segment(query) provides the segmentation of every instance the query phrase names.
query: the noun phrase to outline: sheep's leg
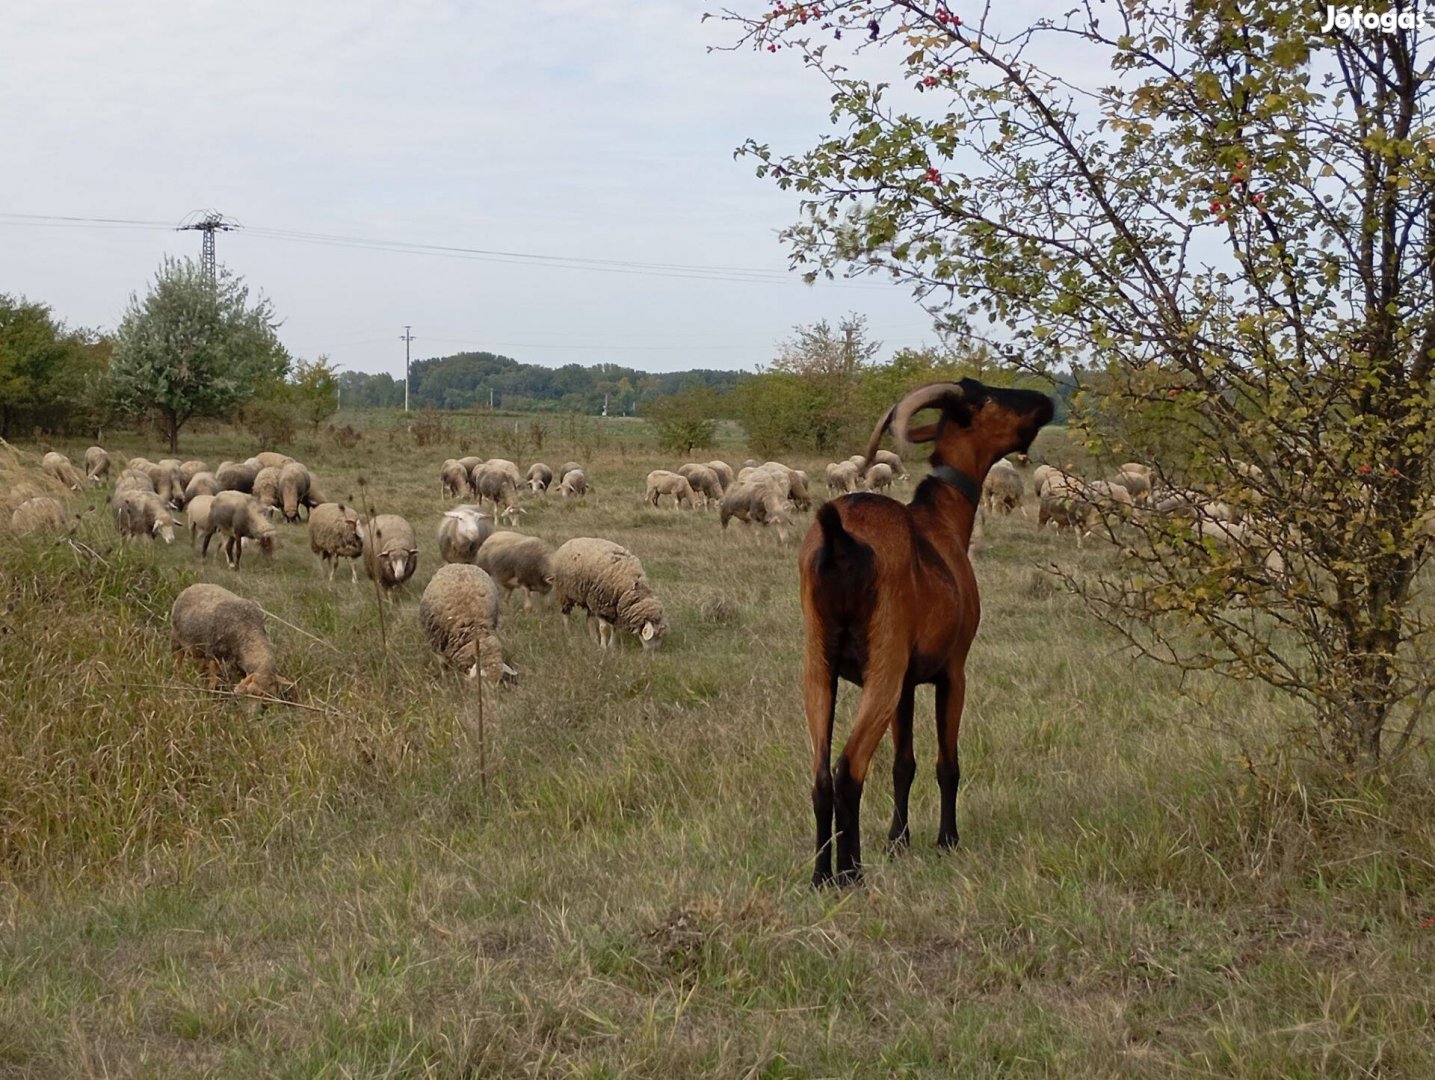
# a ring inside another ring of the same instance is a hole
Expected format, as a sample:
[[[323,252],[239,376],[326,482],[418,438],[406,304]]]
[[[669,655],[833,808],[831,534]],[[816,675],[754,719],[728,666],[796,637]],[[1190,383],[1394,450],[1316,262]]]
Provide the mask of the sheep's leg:
[[[331,557],[327,552],[323,557],[323,563],[328,567],[328,582],[332,584],[337,567],[337,555]]]
[[[956,819],[956,798],[960,772],[958,752],[958,739],[965,694],[965,676],[963,662],[959,661],[949,670],[945,679],[938,682],[936,692],[936,721],[938,752],[936,772],[939,787],[940,823],[937,838],[938,847],[949,848],[957,845],[959,838]]]
[[[834,789],[831,765],[831,740],[835,711],[837,679],[828,662],[820,635],[810,635],[804,660],[803,679],[805,706],[813,757],[812,762],[814,779],[811,799],[816,822],[815,862],[812,884],[815,889],[833,883],[832,844],[834,806]]]
[[[204,536],[203,543],[201,547],[200,554],[201,559],[206,558],[209,545],[214,533],[214,529],[206,529]]]
[[[913,720],[915,684],[908,683],[904,685],[892,726],[894,753],[892,769],[894,797],[893,816],[888,836],[889,848],[894,852],[909,846],[909,795],[916,769],[913,745]]]
[[[525,611],[530,611],[532,608],[532,591],[525,586],[523,589],[523,606]]]
[[[586,626],[590,637],[595,642],[602,646],[602,637],[599,628],[599,620],[595,615],[588,613],[586,619]]]
[[[877,745],[894,720],[902,692],[905,670],[900,657],[897,664],[887,663],[888,670],[883,670],[882,657],[868,664],[863,692],[852,731],[837,762],[834,772],[834,814],[836,831],[837,882],[844,885],[861,883],[861,862],[860,806],[866,774]],[[874,614],[874,619],[883,618],[883,612]]]
[[[351,574],[351,582],[356,585],[358,584],[357,577],[357,559],[350,558]]]

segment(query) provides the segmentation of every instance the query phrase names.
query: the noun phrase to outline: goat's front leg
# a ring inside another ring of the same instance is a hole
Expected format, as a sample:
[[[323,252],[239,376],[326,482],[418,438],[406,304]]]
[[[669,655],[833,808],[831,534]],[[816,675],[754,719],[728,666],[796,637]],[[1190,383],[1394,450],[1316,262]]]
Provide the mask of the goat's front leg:
[[[964,663],[960,661],[949,670],[945,679],[937,684],[936,697],[936,721],[938,752],[936,773],[939,786],[940,820],[937,842],[938,847],[947,848],[956,846],[959,840],[956,818],[956,798],[959,779],[958,737],[964,703],[965,685]]]
[[[874,664],[870,664],[852,732],[836,765],[834,773],[834,814],[837,833],[837,879],[839,884],[858,884],[862,879],[861,862],[860,806],[865,778],[873,754],[883,735],[893,723],[902,692],[905,671],[900,667],[894,673],[872,672]]]
[[[910,683],[904,685],[892,726],[894,753],[892,769],[894,797],[893,816],[888,836],[889,848],[894,852],[907,847],[909,843],[909,795],[916,769],[913,745],[913,720],[915,685]]]

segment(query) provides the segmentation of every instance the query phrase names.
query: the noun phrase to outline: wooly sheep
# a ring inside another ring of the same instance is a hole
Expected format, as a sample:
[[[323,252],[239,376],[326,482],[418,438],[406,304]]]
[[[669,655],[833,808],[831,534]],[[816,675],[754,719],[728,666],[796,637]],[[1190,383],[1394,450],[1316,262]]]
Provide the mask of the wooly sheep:
[[[311,502],[312,477],[307,467],[298,462],[290,462],[282,467],[280,478],[280,487],[283,514],[286,521],[293,523],[299,521],[299,509],[302,505],[307,510],[319,502]]]
[[[197,497],[204,495],[212,495],[217,494],[222,490],[217,479],[212,472],[200,472],[193,475],[188,482],[185,489],[185,500],[187,504]]]
[[[222,491],[239,491],[247,494],[252,492],[260,467],[252,466],[246,463],[221,462],[215,474]]]
[[[499,617],[499,595],[497,587],[486,572],[476,566],[464,564],[446,564],[437,570],[423,592],[419,607],[419,621],[432,647],[449,663],[465,671],[469,678],[514,680],[516,671],[504,662],[502,644],[498,635]]]
[[[688,480],[682,475],[666,470],[653,470],[647,476],[644,504],[657,508],[663,496],[672,496],[674,510],[683,504],[692,509],[694,498],[693,490]]]
[[[784,498],[790,499],[798,510],[806,510],[810,508],[811,500],[807,487],[807,478],[806,473],[776,461],[769,461],[762,464],[759,468],[772,474],[779,481]]]
[[[260,467],[276,467],[281,468],[296,460],[290,456],[276,452],[265,452],[257,453],[251,460],[256,461]]]
[[[589,632],[604,649],[611,646],[614,626],[637,635],[646,649],[657,648],[669,628],[661,604],[653,593],[639,560],[621,545],[600,538],[580,537],[565,542],[553,556],[556,599],[565,617],[576,606],[586,610]]]
[[[588,489],[587,477],[581,468],[573,468],[564,473],[557,489],[562,496],[571,498],[585,496]]]
[[[357,583],[355,560],[363,556],[363,519],[355,510],[342,503],[322,503],[311,511],[308,524],[308,531],[311,550],[322,559],[320,564],[328,567],[328,580],[332,582],[340,558],[350,559],[351,581]]]
[[[1076,530],[1079,548],[1085,537],[1089,536],[1098,516],[1096,504],[1074,487],[1048,485],[1043,488],[1039,503],[1037,529],[1042,530],[1049,523],[1054,523],[1058,533],[1069,529]]]
[[[734,482],[735,476],[734,471],[730,465],[719,459],[705,463],[718,477],[723,493]]]
[[[1034,493],[1040,496],[1047,480],[1052,477],[1060,474],[1060,470],[1050,464],[1042,464],[1035,467],[1030,474]]]
[[[237,569],[241,559],[244,540],[249,539],[256,542],[267,559],[273,559],[278,540],[274,525],[267,518],[257,500],[240,492],[226,491],[212,497],[209,513],[209,522],[201,549],[201,556],[206,555],[210,540],[216,531],[225,537],[224,551],[230,569]]]
[[[392,592],[412,577],[417,568],[419,551],[413,527],[400,515],[382,514],[372,519],[364,529],[364,560],[367,576],[378,583],[387,598],[392,599]]]
[[[1269,536],[1263,535],[1254,528],[1248,528],[1245,524],[1207,519],[1197,519],[1193,529],[1193,534],[1197,540],[1210,540],[1215,546],[1258,558],[1266,571],[1274,577],[1283,577],[1287,568],[1282,553],[1271,544]]]
[[[445,497],[456,498],[462,497],[471,491],[471,482],[469,472],[457,459],[448,459],[442,465],[440,471],[441,495]]]
[[[569,472],[576,470],[582,470],[582,466],[578,463],[573,461],[568,461],[559,467],[555,474],[556,481],[560,484]]]
[[[211,533],[210,524],[210,513],[214,497],[210,494],[200,494],[191,499],[187,500],[185,511],[188,530],[191,536],[191,548],[195,546],[197,536],[202,533],[207,536]]]
[[[266,512],[273,511],[272,518],[282,512],[282,495],[281,488],[282,466],[264,466],[255,476],[251,489],[252,496]]]
[[[156,493],[172,507],[177,509],[183,507],[185,483],[182,478],[181,463],[178,459],[164,459],[145,470],[149,475],[155,487]]]
[[[850,493],[858,489],[860,485],[860,475],[859,466],[849,460],[838,463],[831,463],[827,465],[825,470],[828,488],[833,495],[838,495]]]
[[[187,656],[206,663],[210,689],[217,688],[222,671],[229,678],[237,671],[243,674],[233,691],[240,696],[273,697],[279,689],[293,684],[277,674],[275,654],[264,627],[264,613],[257,603],[240,597],[218,585],[202,583],[189,586],[176,598],[171,611],[172,647],[177,668]]]
[[[110,455],[101,447],[96,445],[88,448],[85,454],[85,460],[88,479],[92,484],[99,485],[105,482],[109,475],[111,468],[111,462]]]
[[[477,553],[475,564],[487,572],[496,584],[503,589],[505,597],[516,588],[524,589],[524,609],[531,609],[533,594],[546,595],[551,591],[555,579],[551,547],[540,538],[510,531],[498,531],[489,536]]]
[[[502,512],[515,503],[517,498],[517,486],[521,481],[516,467],[509,462],[496,459],[482,463],[472,471],[473,489],[480,505],[486,500],[492,502],[495,514]]]
[[[874,462],[867,471],[866,481],[869,489],[875,492],[882,492],[891,486],[894,480],[893,470],[890,465],[882,462]]]
[[[174,538],[174,520],[165,501],[152,491],[133,490],[117,491],[112,498],[112,508],[115,524],[122,537],[131,538],[143,536],[152,539],[158,535],[166,543],[172,543]]]
[[[147,473],[137,470],[127,468],[122,471],[117,479],[111,498],[126,492],[135,492],[155,494],[155,488]]]
[[[687,479],[695,495],[701,497],[701,506],[715,505],[722,498],[724,487],[717,473],[707,465],[690,463],[682,466],[677,470],[680,475]]]
[[[726,530],[728,521],[735,518],[749,525],[776,526],[780,540],[786,541],[788,527],[791,523],[784,499],[777,484],[770,474],[757,470],[748,479],[736,481],[724,495],[719,506],[721,527]]]
[[[545,492],[553,482],[554,476],[553,470],[544,463],[538,462],[531,465],[525,477],[525,482],[534,494],[540,494]]]
[[[989,514],[999,511],[1007,516],[1014,510],[1019,509],[1024,491],[1024,482],[1020,471],[1008,461],[1002,459],[993,463],[983,484],[982,501]]]
[[[885,464],[891,469],[895,478],[899,480],[906,480],[908,476],[903,463],[899,455],[892,451],[883,449],[878,449],[873,456],[873,464]]]
[[[44,455],[41,466],[43,472],[52,477],[70,489],[76,491],[81,490],[85,485],[85,479],[74,467],[65,455],[57,452],[51,451]]]
[[[211,473],[210,469],[206,462],[196,459],[191,459],[181,463],[180,469],[181,477],[186,489],[194,476],[203,473]]]
[[[440,522],[437,536],[440,555],[442,563],[474,563],[476,555],[494,530],[494,523],[491,516],[476,506],[461,506],[446,512]]]
[[[1141,473],[1123,469],[1108,478],[1109,483],[1121,486],[1132,496],[1133,502],[1139,505],[1145,504],[1149,499],[1151,492],[1151,484],[1149,478]]]
[[[466,456],[456,460],[470,475],[474,468],[482,463],[483,459],[477,456]]]
[[[10,519],[10,528],[16,535],[42,531],[63,529],[67,523],[66,513],[62,505],[53,498],[38,496],[23,501],[12,513]]]

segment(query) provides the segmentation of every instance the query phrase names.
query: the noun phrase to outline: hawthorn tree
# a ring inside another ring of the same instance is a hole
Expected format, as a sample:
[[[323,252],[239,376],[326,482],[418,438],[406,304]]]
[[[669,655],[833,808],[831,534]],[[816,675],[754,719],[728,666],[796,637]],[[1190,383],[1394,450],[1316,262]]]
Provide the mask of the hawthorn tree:
[[[1121,572],[1072,578],[1097,610],[1153,657],[1272,684],[1307,704],[1302,731],[1348,777],[1409,744],[1432,684],[1416,587],[1431,491],[1435,400],[1435,58],[1424,26],[1324,28],[1324,9],[1282,0],[1200,0],[1171,6],[1132,0],[1074,3],[1066,14],[1014,26],[998,7],[919,0],[825,0],[723,14],[737,25],[737,44],[796,58],[830,91],[832,131],[812,148],[789,154],[749,141],[760,174],[800,196],[800,221],[785,233],[795,263],[809,274],[882,272],[912,284],[927,302],[1000,327],[1034,366],[1081,361],[1072,421],[1105,460],[1152,459],[1187,508],[1219,500],[1246,517],[1239,535],[1215,539],[1175,515],[1153,514],[1121,530],[1129,557]],[[1155,458],[1145,431],[1180,443],[1179,462]]]
[[[179,431],[193,416],[223,416],[284,377],[290,358],[277,338],[275,319],[269,302],[262,297],[252,303],[243,280],[222,269],[214,282],[192,259],[166,259],[143,301],[133,295],[115,338],[110,377],[117,406],[132,412],[153,412],[168,437],[170,453],[177,452]]]

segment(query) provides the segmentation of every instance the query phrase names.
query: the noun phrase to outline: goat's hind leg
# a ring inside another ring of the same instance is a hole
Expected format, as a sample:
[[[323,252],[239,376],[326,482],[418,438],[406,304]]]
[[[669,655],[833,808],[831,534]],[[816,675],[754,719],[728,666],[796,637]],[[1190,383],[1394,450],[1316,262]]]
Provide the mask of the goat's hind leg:
[[[834,793],[831,765],[831,740],[835,711],[837,679],[828,662],[822,641],[808,642],[804,665],[803,678],[805,706],[811,744],[814,781],[811,798],[816,822],[815,862],[812,883],[814,888],[825,887],[833,882],[832,848]]]
[[[904,672],[899,670],[894,674],[873,671],[869,664],[853,729],[834,770],[834,814],[836,834],[838,884],[858,884],[862,879],[861,862],[860,807],[865,777],[873,754],[882,737],[893,724],[903,690]]]
[[[894,799],[893,816],[888,836],[889,849],[894,853],[909,847],[909,795],[916,769],[913,745],[913,721],[915,684],[908,683],[904,685],[892,726],[894,756],[892,768]]]

